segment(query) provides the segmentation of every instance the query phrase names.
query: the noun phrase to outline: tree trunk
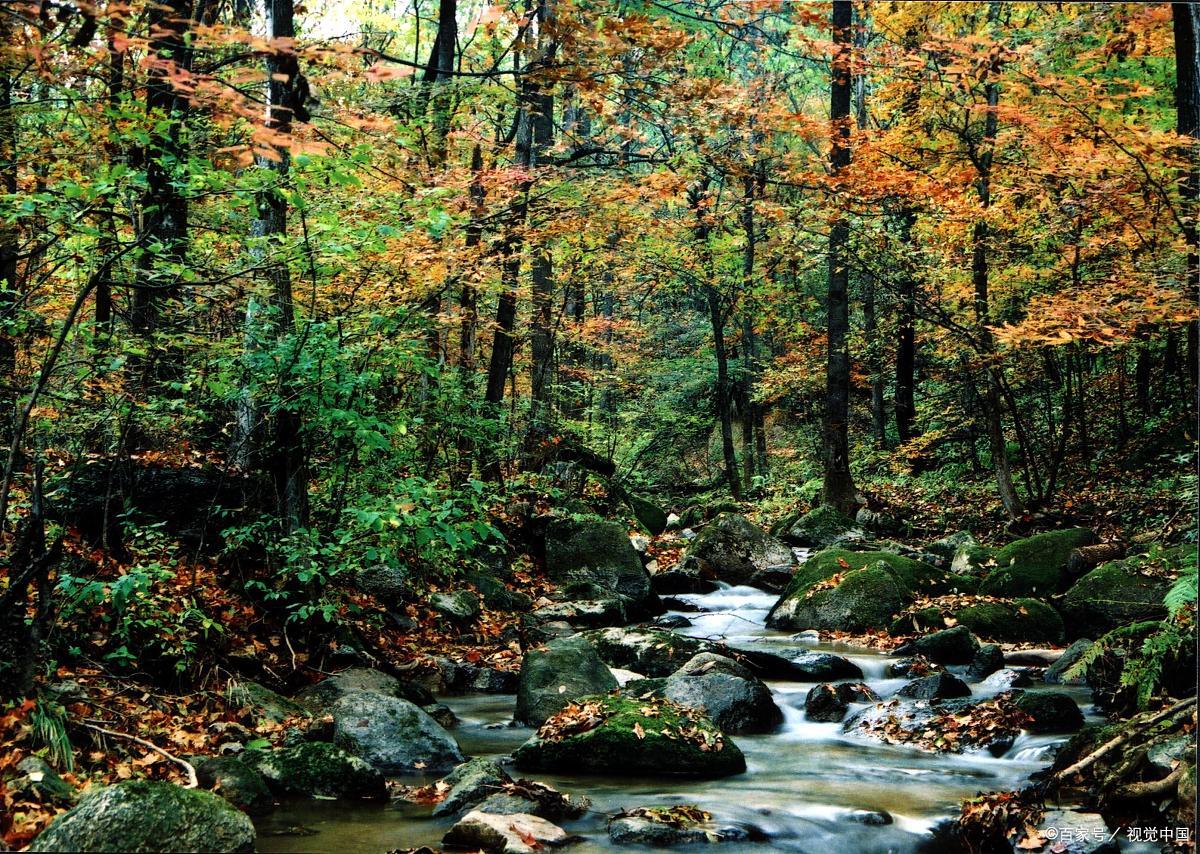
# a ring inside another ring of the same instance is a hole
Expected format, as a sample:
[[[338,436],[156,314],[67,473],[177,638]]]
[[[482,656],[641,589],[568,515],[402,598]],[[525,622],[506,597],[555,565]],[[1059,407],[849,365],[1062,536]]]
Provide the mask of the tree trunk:
[[[895,363],[894,415],[898,438],[902,444],[917,436],[915,424],[916,312],[917,278],[910,261],[906,258],[902,265],[897,283],[898,289],[897,345]],[[913,245],[912,230],[915,220],[915,214],[907,208],[900,212],[900,242],[907,248]]]
[[[1184,203],[1185,240],[1188,248],[1186,285],[1193,304],[1200,300],[1200,248],[1197,237],[1198,202],[1200,198],[1200,155],[1196,141],[1200,141],[1200,4],[1176,2],[1172,4],[1176,62],[1176,81],[1175,100],[1177,112],[1177,132],[1194,140],[1185,162],[1190,163],[1180,176],[1180,193]],[[1187,338],[1188,371],[1192,387],[1191,391],[1192,403],[1196,401],[1198,371],[1200,367],[1200,342],[1198,338],[1198,321],[1193,321],[1188,325]]]
[[[432,149],[432,159],[435,167],[443,167],[447,158],[448,139],[452,108],[452,83],[455,70],[457,38],[457,0],[439,0],[438,27],[434,50],[434,64],[433,84],[436,90],[432,98],[434,113],[434,143]]]
[[[823,502],[852,515],[859,502],[849,466],[848,428],[850,381],[850,363],[847,340],[849,321],[848,288],[848,259],[849,225],[844,216],[838,216],[831,226],[828,249],[827,326],[827,369],[825,407],[822,435],[824,467]],[[831,17],[834,47],[830,92],[831,145],[830,164],[832,178],[837,181],[850,165],[851,38],[852,4],[849,0],[835,0]]]
[[[300,414],[294,407],[294,379],[285,370],[276,380],[273,414],[245,391],[239,415],[239,460],[246,465],[259,456],[258,463],[273,481],[278,518],[285,532],[291,534],[308,523],[308,477]],[[285,147],[276,147],[275,158],[258,156],[256,166],[273,174],[271,185],[259,195],[252,236],[262,242],[263,276],[268,285],[268,305],[260,305],[252,295],[247,308],[246,335],[248,352],[260,350],[272,339],[279,341],[291,337],[294,326],[294,308],[290,272],[286,258],[280,257],[287,232],[287,201],[283,192],[290,168],[290,151]],[[305,100],[308,89],[295,54],[285,48],[267,55],[267,127],[281,135],[291,134],[294,119],[306,120]],[[293,0],[264,0],[268,37],[275,40],[295,39]],[[269,434],[262,443],[262,454],[257,453],[260,442],[254,435],[260,424],[268,424]]]
[[[724,338],[724,321],[720,298],[715,288],[710,285],[705,285],[705,294],[710,316],[717,367],[717,404],[721,433],[722,455],[726,479],[732,496],[736,502],[741,500],[741,486],[738,474],[732,427],[732,383],[729,376],[728,361]]]
[[[13,104],[14,70],[14,54],[10,51],[0,51],[0,186],[6,194],[14,195],[17,191],[17,122]],[[17,305],[19,234],[18,225],[0,221],[0,322],[6,331],[14,317]],[[6,447],[11,441],[15,414],[17,384],[15,375],[17,345],[13,336],[5,331],[0,333],[0,426],[0,439]],[[13,36],[10,16],[0,13],[0,44],[10,44]]]
[[[148,74],[146,101],[147,112],[167,123],[165,131],[153,135],[143,154],[147,185],[141,201],[139,237],[146,248],[138,262],[131,311],[131,325],[136,332],[149,333],[157,327],[160,298],[174,288],[175,272],[155,270],[158,261],[174,266],[183,263],[186,255],[188,232],[188,200],[177,186],[186,156],[182,142],[183,125],[187,118],[188,99],[176,91],[171,82],[171,66],[186,70],[190,68],[191,54],[187,42],[192,0],[164,0],[151,6],[149,28],[155,60]],[[149,247],[156,243],[163,245],[162,254],[157,254]]]
[[[554,340],[552,321],[553,289],[553,263],[550,244],[543,243],[537,246],[531,261],[532,316],[530,345],[531,353],[531,426],[550,417]],[[552,93],[539,91],[535,97],[536,110],[533,120],[534,147],[533,161],[536,166],[554,142],[553,112],[554,100]],[[542,9],[549,9],[544,3]]]
[[[990,330],[988,242],[989,228],[985,218],[975,224],[973,232],[972,276],[976,320],[978,324],[982,354],[985,360],[986,382],[983,404],[989,447],[1001,502],[1010,519],[1017,519],[1023,514],[1024,508],[1013,483],[1011,467],[1007,454],[1003,425],[1003,404],[999,367],[992,362],[994,348]],[[985,85],[987,112],[985,119],[982,150],[979,156],[977,190],[984,216],[990,207],[990,177],[998,126],[997,108],[999,99],[999,86],[990,79]],[[993,0],[989,8],[988,21],[993,22],[998,18],[1000,3]]]

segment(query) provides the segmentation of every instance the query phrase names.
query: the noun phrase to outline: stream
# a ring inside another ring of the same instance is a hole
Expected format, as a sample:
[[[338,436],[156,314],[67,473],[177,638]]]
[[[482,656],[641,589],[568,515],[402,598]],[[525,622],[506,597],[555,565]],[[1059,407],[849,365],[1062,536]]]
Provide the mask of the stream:
[[[593,807],[582,819],[561,825],[584,840],[569,850],[577,852],[612,851],[606,831],[606,817],[624,808],[693,803],[710,812],[716,824],[752,826],[769,836],[769,843],[722,843],[720,851],[779,850],[798,852],[864,854],[915,852],[936,823],[958,813],[960,801],[985,791],[1019,788],[1030,774],[1051,762],[1053,747],[1068,737],[1021,735],[1005,756],[933,754],[911,747],[882,744],[842,734],[841,724],[806,721],[802,705],[813,683],[768,682],[786,718],[779,730],[766,735],[739,735],[734,738],[747,757],[747,773],[716,780],[622,778],[576,775],[540,775],[536,778],[572,795],[587,795]],[[306,800],[284,805],[258,821],[258,850],[265,852],[361,852],[438,845],[455,819],[430,819],[430,807],[398,801],[388,805]],[[699,610],[680,614],[693,622],[679,633],[727,642],[732,647],[834,652],[855,662],[876,694],[886,698],[907,680],[884,678],[885,666],[894,659],[877,651],[768,630],[763,621],[778,596],[750,587],[725,587],[714,592],[676,597]],[[533,729],[511,726],[514,696],[470,695],[441,698],[462,721],[453,731],[465,755],[505,757],[532,735]],[[1069,690],[1089,719],[1094,719],[1086,689]],[[893,817],[890,824],[863,824],[864,812],[883,812]],[[974,697],[987,696],[973,683]]]

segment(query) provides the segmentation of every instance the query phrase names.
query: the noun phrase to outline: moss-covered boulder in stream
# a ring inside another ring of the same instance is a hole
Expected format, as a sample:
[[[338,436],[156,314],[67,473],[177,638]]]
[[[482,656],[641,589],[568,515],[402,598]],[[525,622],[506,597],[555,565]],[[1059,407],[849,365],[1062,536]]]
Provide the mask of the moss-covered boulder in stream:
[[[602,661],[611,667],[632,671],[650,677],[667,677],[699,652],[713,651],[714,645],[666,630],[649,628],[619,628],[615,627],[586,632],[583,636],[594,649]]]
[[[357,755],[385,773],[438,772],[448,770],[463,761],[463,756],[455,739],[424,710],[408,701],[374,692],[354,692],[340,698],[329,708],[334,720],[334,743]]]
[[[1163,619],[1166,615],[1163,599],[1172,584],[1172,579],[1184,564],[1196,561],[1196,546],[1183,546],[1103,564],[1080,578],[1061,598],[1059,606],[1067,620],[1069,631],[1073,638],[1084,637],[1095,638],[1125,624],[1142,620]]]
[[[248,817],[221,798],[208,791],[182,788],[172,783],[140,780],[124,782],[88,791],[74,808],[58,816],[33,842],[29,850],[42,852],[253,852],[255,844],[255,831]]]
[[[828,549],[813,556],[796,570],[790,583],[767,617],[767,625],[772,628],[792,630],[819,629],[862,631],[889,627],[897,613],[901,611],[918,595],[932,595],[954,591],[971,592],[971,580],[952,575],[929,564],[889,552],[856,552],[840,549]]]
[[[309,797],[383,800],[387,798],[386,784],[382,774],[362,759],[326,742],[305,742],[292,747],[270,750],[248,749],[239,754],[239,760],[260,772],[271,791],[281,794]]]
[[[992,597],[947,597],[936,599],[917,610],[910,609],[901,614],[889,627],[889,632],[896,635],[906,635],[946,626],[962,625],[979,638],[1002,642],[1061,643],[1065,635],[1063,619],[1053,607],[1039,600],[1027,598],[1005,600]]]
[[[623,527],[616,523],[598,519],[583,519],[563,518],[552,522],[546,531],[545,552],[546,571],[552,580],[563,587],[576,583],[586,584],[623,598],[632,612],[653,611],[650,578]]]
[[[539,726],[569,703],[583,696],[605,693],[618,687],[617,680],[593,647],[584,637],[576,635],[551,641],[541,648],[529,651],[523,659],[516,700],[515,721],[533,726]]]
[[[629,776],[685,776],[715,778],[745,772],[745,758],[740,749],[707,718],[697,712],[664,700],[613,696],[587,698],[569,706],[548,720],[537,733],[514,753],[515,766],[522,771],[545,772],[582,772]]]
[[[1095,534],[1089,529],[1076,528],[1043,533],[1015,541],[997,550],[994,556],[995,566],[987,575],[980,586],[980,592],[986,595],[1005,597],[1030,596],[1049,596],[1064,589],[1069,579],[1066,570],[1066,564],[1072,550],[1095,542]]]
[[[704,526],[688,546],[680,567],[680,572],[718,580],[735,585],[746,584],[758,573],[772,567],[792,567],[795,561],[791,550],[781,542],[769,536],[743,516],[735,513],[722,513],[713,521]]]
[[[666,679],[661,689],[661,696],[680,705],[700,712],[710,719],[725,732],[737,734],[770,732],[783,722],[783,712],[774,701],[769,688],[747,668],[729,658],[711,653],[700,653],[689,660],[678,670]]]

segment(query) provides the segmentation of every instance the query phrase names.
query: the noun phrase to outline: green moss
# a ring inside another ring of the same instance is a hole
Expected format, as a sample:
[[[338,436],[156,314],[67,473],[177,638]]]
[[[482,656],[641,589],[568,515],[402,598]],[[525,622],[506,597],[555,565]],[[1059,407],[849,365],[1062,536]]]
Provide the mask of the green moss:
[[[884,627],[889,623],[896,612],[902,609],[911,597],[899,574],[884,562],[880,561],[871,566],[848,572],[837,587],[819,590],[807,596],[799,602],[791,620],[792,626],[799,627],[848,631],[863,631]]]
[[[891,568],[902,585],[911,591],[941,591],[952,577],[931,565],[889,552],[879,551],[858,552],[844,549],[826,549],[813,555],[796,570],[783,594],[785,598],[803,594],[815,584],[840,573],[862,569],[882,561]]]
[[[704,650],[706,646],[704,642],[666,630],[647,628],[609,628],[585,632],[584,636],[604,662],[611,667],[632,670],[650,677],[665,677],[671,674],[695,654]]]
[[[781,534],[803,544],[822,546],[830,544],[838,540],[848,531],[855,529],[856,525],[855,521],[829,505],[821,505],[791,522]]]
[[[1068,579],[1065,570],[1065,564],[1071,552],[1078,547],[1092,543],[1095,539],[1093,532],[1087,529],[1078,528],[1043,533],[1013,542],[997,551],[995,557],[996,567],[987,575],[979,591],[987,595],[1008,597],[1034,595],[1048,595],[1061,591]]]
[[[1061,643],[1065,635],[1063,620],[1055,609],[1040,600],[1021,598],[1010,602],[986,602],[960,609],[953,614],[960,624],[967,626],[975,635],[987,640],[1003,641]]]
[[[245,750],[239,756],[242,762],[260,772],[270,787],[277,792],[307,796],[383,799],[387,797],[385,780],[379,772],[363,760],[331,744],[323,742],[305,742],[292,747],[267,751],[254,749]]]
[[[514,753],[515,767],[525,771],[578,771],[626,775],[676,775],[719,777],[744,772],[746,765],[742,751],[708,719],[698,713],[664,701],[648,702],[638,697],[611,696],[584,698],[580,702],[598,702],[603,708],[604,720],[593,729],[557,740],[545,740],[535,735]],[[714,747],[704,751],[697,742],[700,736]],[[546,726],[553,727],[554,717]]]

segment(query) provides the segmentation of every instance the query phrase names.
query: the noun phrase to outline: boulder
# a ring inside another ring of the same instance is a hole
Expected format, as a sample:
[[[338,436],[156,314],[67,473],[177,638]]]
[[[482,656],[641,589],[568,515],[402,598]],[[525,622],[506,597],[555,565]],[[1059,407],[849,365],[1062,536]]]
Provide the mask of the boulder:
[[[800,681],[829,681],[843,679],[860,679],[864,676],[860,667],[844,657],[829,653],[814,652],[797,654],[788,660],[789,668],[787,675],[763,674],[768,678],[791,678]]]
[[[1172,585],[1171,575],[1178,566],[1181,557],[1190,554],[1182,549],[1172,549],[1156,558],[1142,555],[1103,564],[1080,578],[1059,600],[1059,606],[1068,624],[1072,638],[1087,637],[1095,638],[1128,623],[1165,618],[1167,613],[1162,600]],[[1146,570],[1157,571],[1155,575],[1147,575]],[[1189,558],[1195,560],[1194,549]]]
[[[1084,657],[1093,646],[1093,641],[1082,638],[1072,643],[1055,662],[1045,669],[1044,678],[1045,683],[1054,684],[1083,685],[1086,681],[1084,673],[1068,677],[1067,673]]]
[[[45,804],[68,805],[75,802],[76,796],[74,788],[62,778],[48,762],[36,755],[28,755],[15,766],[19,776],[6,782],[6,786],[10,792],[18,793],[26,800],[33,800]]]
[[[875,694],[864,682],[844,683],[822,683],[815,686],[807,693],[805,701],[806,716],[811,720],[823,722],[837,722],[843,720],[851,703],[874,702],[879,699]]]
[[[583,635],[604,663],[612,667],[631,670],[652,677],[666,677],[699,652],[712,650],[714,645],[668,631],[650,628],[608,628],[588,632]]]
[[[416,683],[404,681],[370,668],[352,668],[340,672],[300,692],[294,699],[310,711],[324,714],[337,699],[350,693],[365,692],[378,693],[405,700],[420,706],[427,706],[436,702],[434,695],[426,688]]]
[[[599,519],[557,519],[547,527],[545,549],[546,570],[551,579],[563,587],[575,581],[591,584],[608,596],[617,594],[634,613],[647,613],[654,610],[649,577],[623,526]]]
[[[666,679],[660,694],[681,706],[697,710],[709,718],[723,731],[734,734],[770,732],[783,722],[783,713],[774,701],[768,687],[744,666],[726,657],[710,653],[699,653]]]
[[[292,717],[310,717],[310,710],[300,701],[289,699],[257,683],[250,681],[240,681],[231,684],[227,691],[227,699],[230,705],[236,708],[251,708],[258,719],[278,724]]]
[[[437,817],[456,815],[470,809],[503,790],[503,786],[511,781],[509,775],[493,760],[482,758],[476,758],[460,765],[440,782],[448,788],[447,796],[433,808],[432,816]]]
[[[355,578],[355,587],[374,598],[382,605],[390,609],[398,609],[414,595],[412,583],[407,569],[385,564],[379,564],[360,570]]]
[[[717,590],[719,586],[715,580],[703,577],[699,567],[693,563],[679,568],[657,573],[651,576],[651,588],[657,595],[668,595],[702,593],[708,593]]]
[[[966,531],[959,531],[925,545],[925,551],[943,560],[946,566],[950,565],[959,549],[965,546],[976,546],[977,542],[972,534]]]
[[[887,743],[926,742],[926,746],[936,746],[936,739],[947,716],[956,717],[972,714],[975,704],[969,697],[925,702],[906,702],[894,699],[878,703],[853,713],[843,723],[843,732]],[[1020,732],[1018,726],[1001,724],[970,732],[974,735],[968,749],[983,749],[995,756],[1003,755],[1011,748]]]
[[[927,700],[951,699],[970,696],[971,692],[969,686],[959,678],[945,671],[916,679],[902,686],[894,695],[908,699]]]
[[[139,780],[89,790],[72,809],[57,816],[33,842],[28,850],[42,852],[253,852],[255,845],[255,830],[247,816],[213,793],[197,789],[185,789],[171,783]]]
[[[965,543],[958,546],[950,560],[949,567],[952,573],[970,576],[985,576],[996,564],[996,557],[997,549],[972,543]]]
[[[565,831],[544,819],[529,814],[498,815],[472,811],[465,816],[444,835],[442,842],[449,847],[488,852],[492,854],[531,854],[546,847],[555,847],[567,844],[572,839]]]
[[[1007,668],[992,673],[980,683],[982,689],[999,692],[1032,685],[1033,681],[1026,671]]]
[[[981,638],[1003,642],[1029,642],[1060,643],[1065,636],[1063,621],[1056,610],[1038,599],[1019,598],[1015,600],[979,599],[965,605],[958,599],[951,599],[948,607],[935,604],[917,611],[905,613],[891,624],[888,632],[900,635],[923,631],[931,627],[962,625]]]
[[[705,827],[698,825],[686,825],[664,821],[657,821],[643,815],[616,816],[608,821],[609,840],[615,845],[636,845],[653,849],[664,849],[678,846],[709,842],[708,834]]]
[[[993,673],[1003,668],[1005,663],[1003,652],[1000,647],[994,644],[986,644],[979,647],[972,659],[965,675],[969,681],[981,681]]]
[[[958,626],[926,635],[903,645],[894,651],[899,655],[919,655],[933,662],[944,665],[967,664],[973,661],[979,647],[979,643],[965,626]]]
[[[1039,850],[1049,850],[1059,854],[1116,854],[1122,849],[1101,814],[1060,808],[1046,810],[1037,826],[1037,833],[1047,841],[1047,846]]]
[[[1073,699],[1064,693],[1051,691],[1027,691],[1020,694],[1016,700],[1017,707],[1033,719],[1027,726],[1028,731],[1035,733],[1060,733],[1073,732],[1081,728],[1084,722],[1082,713]]]
[[[362,759],[326,742],[304,742],[291,747],[270,750],[248,749],[239,754],[238,759],[261,774],[268,787],[275,793],[308,797],[384,800],[388,797],[383,775]]]
[[[810,622],[814,620],[837,622],[858,626],[887,627],[893,616],[919,594],[931,595],[952,592],[972,592],[969,579],[951,575],[926,563],[886,551],[856,552],[843,549],[827,549],[815,554],[795,570],[787,586],[767,617],[768,627],[793,631],[821,627]],[[855,573],[866,569],[874,571],[852,578],[850,587],[836,595],[830,596]],[[861,602],[867,610],[860,616],[852,614],[854,604]],[[826,581],[841,576],[841,584],[832,587]],[[879,602],[868,602],[873,592],[882,597]],[[841,625],[830,625],[826,628],[841,629]]]
[[[628,621],[623,601],[618,598],[563,601],[544,606],[524,616],[526,626],[535,630],[549,623],[564,622],[575,628],[594,628],[626,625]]]
[[[745,584],[757,573],[770,567],[790,567],[796,562],[788,546],[769,536],[743,516],[735,513],[722,513],[713,521],[705,526],[689,544],[680,566],[680,571],[736,585]]]
[[[740,749],[707,718],[695,711],[661,700],[608,695],[588,699],[557,714],[514,753],[515,766],[523,771],[582,772],[627,776],[685,776],[715,778],[745,772],[745,758]]]
[[[428,600],[429,606],[440,615],[454,621],[466,623],[475,619],[480,614],[480,605],[479,598],[472,592],[465,590],[433,593]]]
[[[668,513],[655,503],[636,495],[630,494],[626,496],[626,500],[640,525],[653,536],[658,536],[666,530],[668,522]]]
[[[258,771],[235,756],[198,756],[188,758],[195,769],[200,787],[214,791],[234,806],[250,815],[260,815],[270,811],[275,804],[263,776]]]
[[[374,692],[357,692],[344,695],[333,704],[330,710],[334,720],[334,743],[362,758],[385,773],[437,772],[447,770],[464,760],[455,739],[421,708],[405,700]]]
[[[474,586],[480,598],[485,606],[492,609],[509,612],[525,612],[532,606],[532,599],[524,593],[510,589],[490,571],[472,570],[463,574],[464,580]]]
[[[605,693],[618,687],[617,680],[594,647],[581,635],[549,641],[543,648],[531,650],[524,656],[517,691],[515,720],[526,725],[538,726],[569,703],[586,695]]]
[[[980,587],[981,594],[1002,597],[1048,596],[1062,591],[1070,579],[1065,567],[1072,550],[1095,542],[1095,534],[1090,529],[1076,528],[1043,533],[1015,541],[997,550],[994,557],[995,566],[984,579]]]
[[[799,546],[824,549],[842,543],[863,540],[864,533],[854,520],[842,514],[829,505],[820,505],[807,513],[786,518],[776,525],[777,536],[789,543]]]

